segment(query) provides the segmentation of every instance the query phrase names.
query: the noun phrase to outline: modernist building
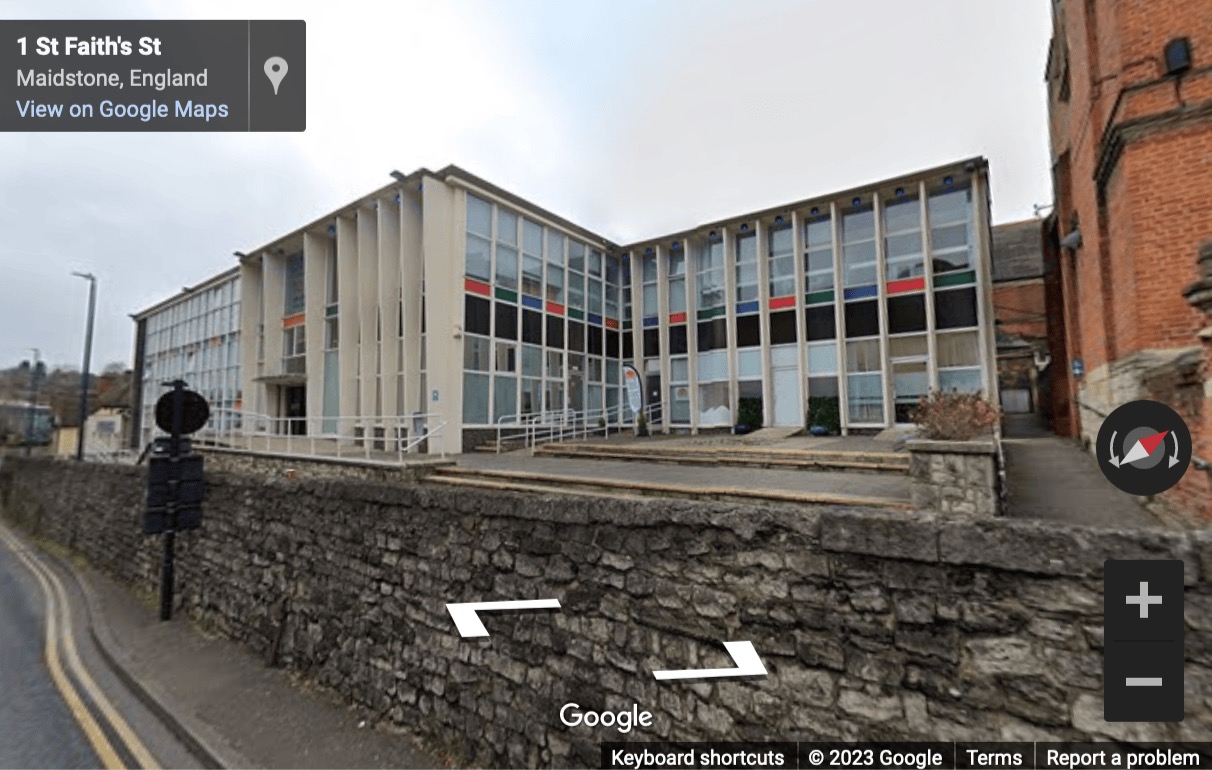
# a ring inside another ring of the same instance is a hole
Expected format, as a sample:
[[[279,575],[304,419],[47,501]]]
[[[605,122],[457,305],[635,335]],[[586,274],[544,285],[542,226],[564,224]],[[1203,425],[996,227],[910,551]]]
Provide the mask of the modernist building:
[[[632,364],[642,375],[652,431],[728,430],[736,423],[742,399],[753,399],[765,425],[806,426],[810,403],[823,415],[833,412],[840,431],[878,430],[906,420],[913,404],[931,389],[982,391],[996,400],[987,163],[979,158],[702,225],[678,233],[627,245],[614,243],[453,166],[437,172],[420,169],[266,245],[239,255],[240,386],[226,399],[250,413],[281,419],[280,429],[309,435],[398,437],[420,422],[445,425],[428,450],[460,452],[505,426],[578,417],[622,425],[633,421],[623,390],[623,366]]]
[[[233,268],[132,316],[136,326],[134,374],[130,440],[135,448],[145,446],[157,432],[154,419],[154,404],[167,389],[162,383],[183,378],[192,389],[204,396],[211,405],[213,426],[224,429],[238,427],[243,395],[239,363],[240,333],[240,281],[238,268]]]
[[[1157,0],[1141,5],[1053,0],[1053,36],[1046,73],[1056,205],[1050,223],[1047,282],[1054,357],[1064,378],[1056,389],[1056,431],[1094,442],[1105,415],[1124,403],[1144,397],[1169,403],[1184,417],[1195,441],[1194,462],[1177,487],[1162,497],[1176,506],[1212,518],[1212,476],[1206,470],[1212,459],[1212,330],[1207,286],[1212,280],[1212,255],[1200,260],[1200,251],[1212,238],[1212,28],[1208,23],[1208,2]]]

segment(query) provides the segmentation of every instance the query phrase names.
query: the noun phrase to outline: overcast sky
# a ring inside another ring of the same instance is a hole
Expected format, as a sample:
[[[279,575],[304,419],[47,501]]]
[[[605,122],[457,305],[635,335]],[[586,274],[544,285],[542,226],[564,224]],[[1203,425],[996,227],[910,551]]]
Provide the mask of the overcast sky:
[[[72,270],[96,273],[99,289],[93,368],[133,358],[133,313],[234,264],[233,251],[255,248],[388,182],[388,171],[456,164],[613,240],[624,242],[977,155],[990,158],[995,224],[1031,217],[1033,204],[1051,201],[1043,72],[1050,30],[1047,0],[575,0],[267,2],[0,2],[0,18],[303,18],[308,24],[308,129],[300,134],[0,134],[0,367],[15,364],[37,346],[50,363],[80,366],[88,286]]]

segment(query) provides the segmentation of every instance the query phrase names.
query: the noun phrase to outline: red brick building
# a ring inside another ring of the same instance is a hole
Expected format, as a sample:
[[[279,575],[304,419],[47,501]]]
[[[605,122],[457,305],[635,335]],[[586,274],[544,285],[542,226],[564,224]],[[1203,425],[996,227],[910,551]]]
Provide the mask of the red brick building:
[[[1051,419],[1052,404],[1049,374],[1052,368],[1048,337],[1043,249],[1044,224],[1038,218],[994,226],[992,233],[992,268],[999,391],[1002,409],[1008,413],[1035,413],[1045,420]]]
[[[1047,73],[1055,198],[1045,261],[1054,357],[1063,383],[1053,394],[1056,430],[1092,442],[1106,414],[1122,403],[1143,397],[1167,402],[1182,414],[1193,434],[1195,460],[1178,487],[1162,496],[1171,507],[1212,518],[1212,479],[1205,462],[1212,458],[1212,300],[1196,284],[1212,273],[1212,260],[1199,262],[1200,245],[1212,240],[1212,0],[1052,0],[1054,28]]]

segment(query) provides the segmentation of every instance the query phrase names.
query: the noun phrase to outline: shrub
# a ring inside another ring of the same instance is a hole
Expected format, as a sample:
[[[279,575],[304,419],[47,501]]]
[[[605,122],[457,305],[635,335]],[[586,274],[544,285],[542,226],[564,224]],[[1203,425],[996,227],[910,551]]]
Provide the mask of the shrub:
[[[808,403],[807,426],[810,429],[815,426],[825,427],[831,434],[840,433],[840,403],[838,397],[826,396],[810,397]]]
[[[921,398],[911,414],[912,421],[921,427],[925,438],[940,440],[969,440],[988,433],[1000,420],[1000,410],[979,394],[936,391]]]
[[[751,430],[756,430],[762,427],[763,415],[763,402],[761,398],[753,397],[743,397],[739,399],[738,408],[738,424],[743,425]]]

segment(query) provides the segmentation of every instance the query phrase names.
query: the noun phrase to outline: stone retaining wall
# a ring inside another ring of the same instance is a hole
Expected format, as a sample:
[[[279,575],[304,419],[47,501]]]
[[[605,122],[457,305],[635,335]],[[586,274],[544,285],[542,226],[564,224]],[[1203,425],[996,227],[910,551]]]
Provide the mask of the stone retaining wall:
[[[990,517],[1001,513],[1001,475],[998,468],[999,460],[997,446],[992,439],[968,441],[911,440],[905,445],[910,454],[911,498],[915,506],[949,515],[960,515]]]
[[[279,661],[383,718],[421,731],[452,751],[458,764],[597,766],[599,740],[876,739],[1001,740],[1039,739],[1212,740],[1212,535],[1162,531],[1100,531],[1030,522],[833,509],[822,511],[681,501],[569,498],[264,474],[214,473],[203,530],[179,536],[178,598],[187,614],[262,653],[280,638]],[[1102,721],[1102,568],[1108,558],[1182,558],[1187,565],[1186,720],[1179,724],[1109,724]],[[7,459],[0,468],[0,500],[6,519],[71,547],[111,575],[145,589],[155,588],[159,541],[138,535],[142,482],[139,468]],[[657,682],[652,670],[730,666],[721,641],[751,640],[770,674],[765,679]],[[460,640],[445,603],[555,597],[560,611],[484,614],[489,639]],[[652,727],[622,735],[611,729],[563,726],[557,712],[570,701],[586,709],[628,710],[633,703],[655,715]]]

